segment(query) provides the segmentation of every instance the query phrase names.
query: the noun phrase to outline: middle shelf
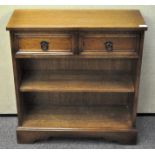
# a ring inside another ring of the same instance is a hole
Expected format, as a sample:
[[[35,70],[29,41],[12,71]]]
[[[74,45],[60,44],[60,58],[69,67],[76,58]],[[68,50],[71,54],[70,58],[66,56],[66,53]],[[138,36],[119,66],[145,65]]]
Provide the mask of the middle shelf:
[[[109,73],[98,71],[94,72],[90,71],[77,72],[73,71],[40,71],[34,70],[30,72],[28,71],[24,71],[23,80],[21,81],[20,90],[22,92],[104,92],[134,92],[134,84],[132,78],[129,74],[123,74]]]

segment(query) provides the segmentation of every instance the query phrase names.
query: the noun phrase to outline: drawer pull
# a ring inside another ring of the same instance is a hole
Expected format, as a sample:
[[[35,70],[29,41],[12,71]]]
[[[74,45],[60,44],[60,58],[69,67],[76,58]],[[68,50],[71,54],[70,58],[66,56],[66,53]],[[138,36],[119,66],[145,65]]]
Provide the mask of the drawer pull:
[[[105,45],[105,49],[108,51],[112,51],[113,49],[113,43],[110,41],[108,41],[104,43]]]
[[[49,42],[45,41],[41,41],[40,44],[41,48],[43,51],[47,51],[48,49]]]

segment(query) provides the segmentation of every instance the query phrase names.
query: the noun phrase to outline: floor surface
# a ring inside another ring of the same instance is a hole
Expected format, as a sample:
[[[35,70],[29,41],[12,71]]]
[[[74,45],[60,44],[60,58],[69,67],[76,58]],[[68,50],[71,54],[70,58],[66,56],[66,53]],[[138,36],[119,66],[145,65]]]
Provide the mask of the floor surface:
[[[2,116],[4,117],[0,117],[0,148],[21,148],[28,149],[26,148],[37,149],[120,149],[118,148],[127,149],[137,149],[135,148],[144,149],[155,148],[155,116],[139,116],[137,119],[137,128],[139,131],[138,137],[138,141],[137,145],[123,145],[114,143],[106,142],[104,140],[100,140],[80,139],[56,139],[56,138],[46,141],[40,141],[33,144],[17,144],[16,139],[16,132],[15,132],[17,124],[17,117],[6,117]]]

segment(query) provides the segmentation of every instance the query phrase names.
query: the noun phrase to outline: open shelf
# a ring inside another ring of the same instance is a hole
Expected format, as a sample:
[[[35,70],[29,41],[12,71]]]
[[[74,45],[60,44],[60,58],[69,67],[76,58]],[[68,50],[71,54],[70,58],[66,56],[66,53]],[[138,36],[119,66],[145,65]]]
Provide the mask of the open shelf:
[[[46,128],[57,129],[61,128],[66,129],[70,129],[74,130],[79,129],[83,130],[88,129],[104,130],[107,129],[115,130],[124,129],[128,129],[132,127],[132,122],[130,116],[128,107],[126,105],[114,106],[62,106],[55,106],[40,104],[40,105],[32,107],[31,106],[24,118],[22,125],[22,127],[33,128]]]
[[[88,52],[80,53],[80,55],[73,55],[73,53],[69,52],[32,52],[22,51],[18,51],[15,56],[17,58],[69,58],[73,59],[74,58],[79,59],[77,58],[83,59],[87,58],[90,59],[88,58],[93,59],[93,58],[102,59],[109,59],[113,58],[115,59],[119,58],[119,59],[123,58],[132,59],[136,59],[138,58],[138,54],[135,52],[105,52],[101,53],[101,52],[96,53],[98,52],[92,53],[92,54]]]
[[[72,71],[68,72],[63,71],[59,72],[43,71],[38,71],[26,72],[25,70],[25,74],[23,79],[21,83],[20,90],[22,92],[134,92],[134,85],[131,77],[127,74],[106,73],[99,71],[101,72],[92,72],[88,71],[82,72],[76,72]]]

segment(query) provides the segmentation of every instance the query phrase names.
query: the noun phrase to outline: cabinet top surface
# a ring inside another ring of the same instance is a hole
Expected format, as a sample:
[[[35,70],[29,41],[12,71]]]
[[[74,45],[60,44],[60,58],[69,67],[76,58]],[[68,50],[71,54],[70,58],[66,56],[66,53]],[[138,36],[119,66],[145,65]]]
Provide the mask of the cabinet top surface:
[[[15,10],[7,25],[7,30],[20,29],[40,29],[61,28],[74,28],[80,29],[94,28],[109,29],[107,28],[114,29],[140,29],[145,30],[147,29],[147,25],[145,23],[140,11],[136,10],[89,10],[85,9],[87,10]]]

